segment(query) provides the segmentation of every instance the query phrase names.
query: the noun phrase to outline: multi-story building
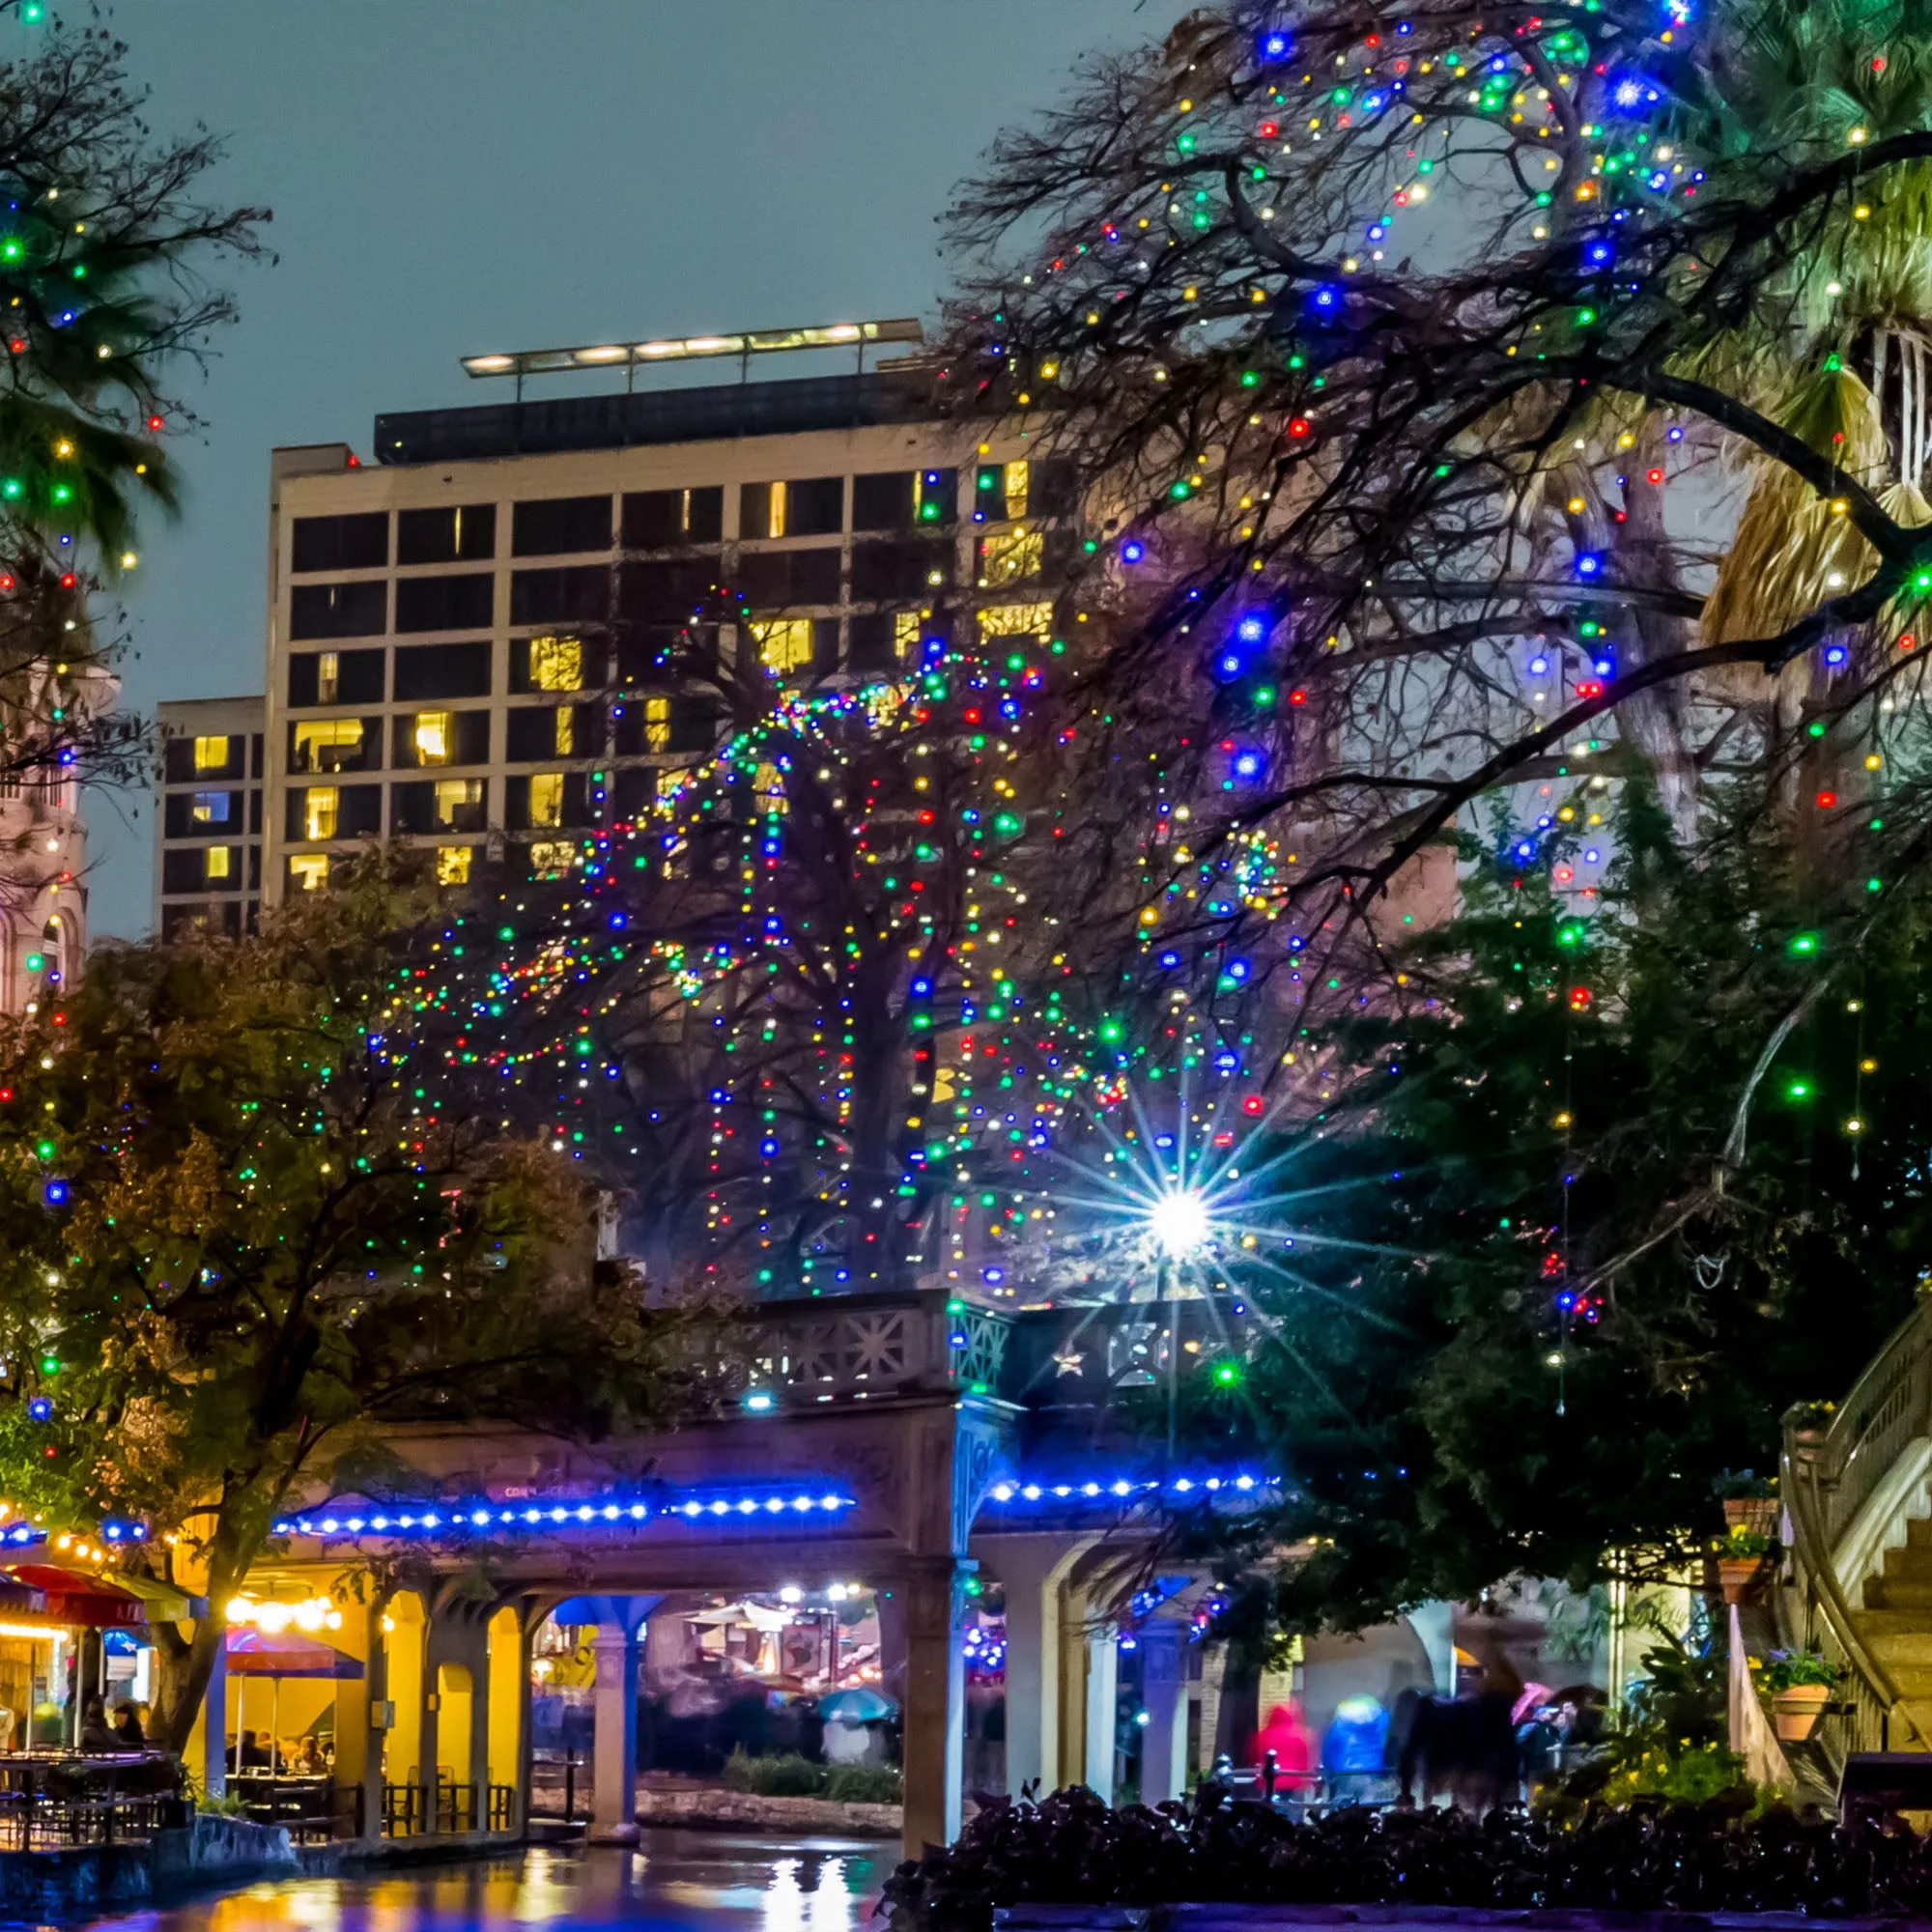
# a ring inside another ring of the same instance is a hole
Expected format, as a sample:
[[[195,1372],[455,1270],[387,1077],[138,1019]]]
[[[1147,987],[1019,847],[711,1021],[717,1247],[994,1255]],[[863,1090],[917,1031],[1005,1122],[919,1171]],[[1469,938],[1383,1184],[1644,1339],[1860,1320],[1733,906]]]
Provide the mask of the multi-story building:
[[[689,627],[715,584],[729,583],[758,621],[719,623],[705,647],[805,677],[872,674],[907,660],[962,584],[976,586],[974,622],[995,631],[1045,633],[1052,619],[1042,583],[1057,562],[1064,486],[1054,466],[1029,463],[1024,438],[992,446],[932,416],[929,380],[914,367],[875,372],[378,415],[374,465],[338,443],[274,450],[271,462],[267,682],[259,763],[250,758],[244,781],[261,783],[261,900],[325,885],[332,866],[371,837],[433,846],[440,879],[466,880],[479,849],[527,846],[533,871],[571,865],[587,825],[636,815],[665,769],[710,749],[717,731],[715,694],[663,673],[666,638]],[[194,902],[226,905],[202,877]],[[163,918],[175,902],[163,853]]]
[[[254,926],[260,902],[265,699],[257,696],[169,701],[156,706],[161,741],[161,781],[156,811],[156,930],[170,938],[189,924],[234,937]]]

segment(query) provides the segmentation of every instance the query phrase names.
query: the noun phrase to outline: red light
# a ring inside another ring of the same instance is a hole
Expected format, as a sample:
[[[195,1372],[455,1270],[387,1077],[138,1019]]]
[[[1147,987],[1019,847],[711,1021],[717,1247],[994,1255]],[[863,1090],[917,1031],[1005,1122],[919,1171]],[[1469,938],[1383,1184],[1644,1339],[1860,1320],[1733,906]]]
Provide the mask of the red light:
[[[64,589],[71,589],[75,586],[76,579],[72,572],[63,574],[60,580],[60,586]]]
[[[1916,644],[1916,637],[1911,633],[1901,635],[1897,641],[1898,647],[1903,650],[1912,650]]]
[[[10,574],[0,575],[0,590],[11,591],[15,587],[15,579]]]
[[[1576,694],[1579,698],[1592,699],[1602,696],[1605,688],[1602,682],[1594,680],[1587,680],[1577,683]]]
[[[10,351],[14,354],[22,354],[26,352],[28,345],[24,339],[13,338],[9,342]]]
[[[1259,133],[1261,138],[1270,140],[1276,138],[1279,132],[1278,124],[1270,121],[1261,124]]]
[[[52,1023],[57,1026],[65,1026],[67,1017],[64,1012],[56,1012],[52,1017]]]
[[[348,457],[347,462],[347,467],[354,468],[359,467],[359,458],[352,452]]]
[[[1822,810],[1829,810],[1834,809],[1838,802],[1836,792],[1830,790],[1822,790],[1817,793],[1815,802],[1818,809]]]
[[[1263,1111],[1264,1102],[1260,1095],[1248,1095],[1243,1100],[1242,1105],[1244,1113],[1253,1116],[1259,1116]]]
[[[1291,692],[1289,701],[1292,706],[1305,705],[1307,701],[1307,694],[1305,690],[1297,689]]]
[[[1575,986],[1570,990],[1569,1003],[1572,1009],[1579,1011],[1587,1008],[1591,1003],[1592,996],[1588,988],[1581,986]]]
[[[1311,425],[1307,418],[1297,416],[1291,419],[1288,425],[1288,433],[1293,438],[1301,439],[1310,435]]]
[[[147,420],[147,426],[150,432],[160,432],[164,426],[164,418],[158,414],[151,414]]]
[[[1664,479],[1664,471],[1660,468],[1653,468],[1647,473],[1647,481],[1654,486],[1661,485]]]
[[[14,1096],[12,1088],[0,1088],[0,1102],[9,1101]]]

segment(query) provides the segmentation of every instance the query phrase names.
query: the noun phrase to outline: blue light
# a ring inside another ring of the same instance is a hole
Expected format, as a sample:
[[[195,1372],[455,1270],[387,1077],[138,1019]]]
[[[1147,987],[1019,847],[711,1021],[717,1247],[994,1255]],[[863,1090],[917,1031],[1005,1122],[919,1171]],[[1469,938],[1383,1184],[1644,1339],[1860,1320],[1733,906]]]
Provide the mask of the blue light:
[[[1123,563],[1135,564],[1141,561],[1145,554],[1145,546],[1137,541],[1129,541],[1122,546],[1120,554]]]
[[[1223,654],[1217,661],[1215,668],[1217,677],[1223,681],[1230,681],[1239,676],[1244,667],[1243,660],[1236,654],[1231,651]]]
[[[770,1411],[775,1406],[775,1398],[770,1392],[754,1389],[744,1396],[742,1405],[749,1412],[761,1413]]]
[[[63,1179],[55,1179],[47,1181],[43,1188],[43,1201],[49,1208],[57,1208],[63,1206],[68,1202],[70,1191],[69,1183]]]
[[[28,1415],[32,1421],[44,1423],[51,1419],[53,1412],[53,1406],[50,1399],[43,1397],[38,1397],[29,1401],[27,1407]]]
[[[1227,977],[1238,983],[1244,981],[1248,978],[1250,970],[1249,962],[1240,958],[1229,962],[1226,968]]]
[[[1547,657],[1539,655],[1529,662],[1528,668],[1531,674],[1540,676],[1546,674],[1548,669],[1548,662]]]
[[[1262,36],[1259,44],[1260,58],[1264,61],[1280,61],[1289,57],[1293,47],[1292,38],[1286,31],[1274,30]]]
[[[1828,666],[1841,666],[1847,661],[1849,654],[1847,648],[1840,644],[1833,644],[1827,647],[1824,652],[1824,660]]]
[[[1331,312],[1340,306],[1341,290],[1333,285],[1320,285],[1313,291],[1310,299],[1313,306],[1324,312]]]
[[[1520,840],[1514,848],[1515,856],[1521,860],[1527,861],[1535,858],[1536,848],[1534,842],[1529,840]]]
[[[1603,558],[1599,554],[1585,553],[1578,555],[1576,560],[1576,570],[1580,577],[1591,578],[1600,575],[1603,567]]]
[[[608,923],[611,929],[620,929],[624,927],[627,922],[627,915],[620,911],[614,911],[609,915]]]
[[[1249,615],[1241,618],[1236,625],[1236,635],[1242,641],[1252,643],[1262,641],[1265,635],[1265,622],[1259,616]]]
[[[911,996],[921,998],[929,997],[933,987],[929,979],[922,977],[912,980],[910,987]]]
[[[1233,770],[1237,778],[1252,780],[1261,776],[1264,767],[1264,755],[1259,752],[1254,750],[1244,750],[1236,753],[1233,761]]]
[[[1172,969],[1178,967],[1180,963],[1180,954],[1171,950],[1160,953],[1158,962],[1163,968]]]
[[[1609,263],[1613,258],[1613,250],[1608,243],[1600,242],[1590,245],[1586,252],[1587,259],[1593,264],[1602,265]]]

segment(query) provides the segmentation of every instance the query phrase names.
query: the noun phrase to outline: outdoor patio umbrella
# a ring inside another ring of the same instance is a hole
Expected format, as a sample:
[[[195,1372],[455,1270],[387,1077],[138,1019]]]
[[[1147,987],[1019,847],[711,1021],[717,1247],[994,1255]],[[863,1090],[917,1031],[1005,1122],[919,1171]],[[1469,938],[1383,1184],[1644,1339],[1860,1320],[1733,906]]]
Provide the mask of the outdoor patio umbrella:
[[[252,1627],[235,1626],[225,1633],[226,1670],[242,1679],[237,1695],[236,1771],[241,1772],[241,1746],[245,1711],[246,1678],[263,1675],[271,1681],[270,1769],[274,1768],[275,1744],[279,1710],[279,1685],[284,1678],[359,1681],[365,1676],[365,1664],[318,1637],[304,1634],[265,1632]]]
[[[878,1691],[865,1687],[851,1687],[830,1692],[819,1700],[816,1711],[824,1720],[852,1724],[869,1722],[890,1719],[896,1710],[895,1703]]]

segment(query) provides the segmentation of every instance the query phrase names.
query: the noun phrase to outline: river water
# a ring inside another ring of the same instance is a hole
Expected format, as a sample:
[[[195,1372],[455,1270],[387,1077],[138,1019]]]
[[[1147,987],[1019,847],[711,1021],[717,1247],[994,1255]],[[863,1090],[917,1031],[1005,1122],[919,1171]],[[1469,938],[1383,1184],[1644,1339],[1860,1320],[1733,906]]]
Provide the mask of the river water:
[[[637,1852],[534,1849],[499,1861],[354,1877],[296,1880],[173,1907],[96,1920],[92,1932],[523,1932],[527,1928],[696,1928],[696,1932],[865,1932],[879,1888],[897,1859],[896,1843],[648,1831]]]

